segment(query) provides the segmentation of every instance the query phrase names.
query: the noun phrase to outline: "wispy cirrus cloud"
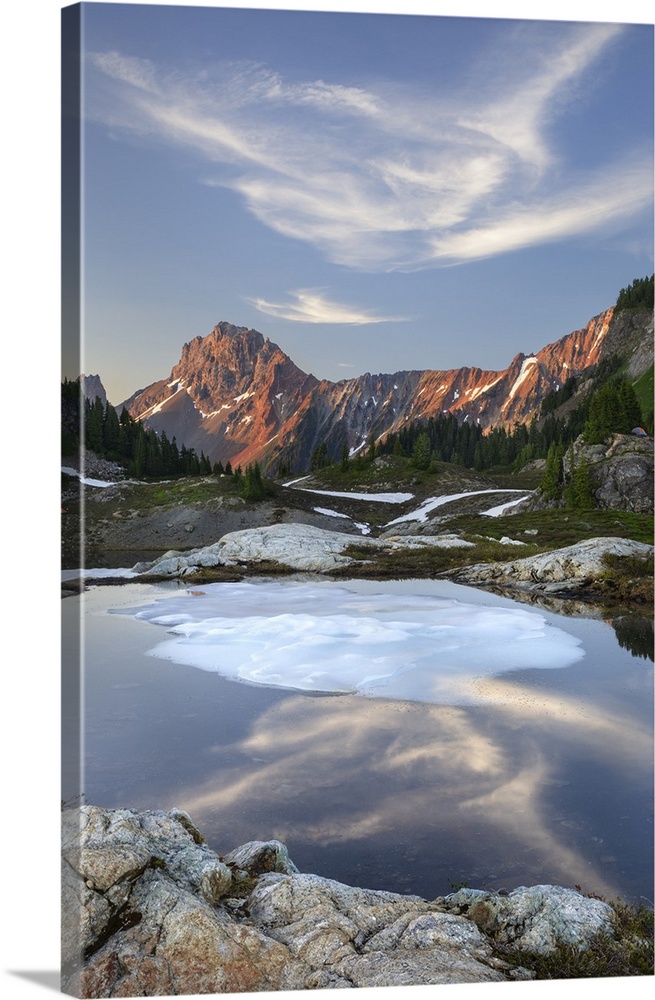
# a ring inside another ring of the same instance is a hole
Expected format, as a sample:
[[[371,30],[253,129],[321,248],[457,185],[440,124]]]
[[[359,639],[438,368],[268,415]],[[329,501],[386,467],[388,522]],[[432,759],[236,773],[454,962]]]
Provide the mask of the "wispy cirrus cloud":
[[[586,75],[621,35],[620,24],[569,24],[542,34],[536,26],[508,39],[509,50],[479,61],[466,84],[432,93],[387,81],[366,87],[313,81],[293,84],[261,65],[227,63],[193,75],[161,71],[151,63],[108,52],[92,55],[88,105],[92,115],[115,128],[122,127],[192,150],[213,173],[204,183],[232,189],[260,222],[281,235],[311,244],[333,263],[369,271],[414,270],[464,262],[624,225],[651,204],[653,183],[651,149],[630,149],[620,159],[595,149],[593,169],[571,161],[554,125],[586,83]],[[258,303],[262,311],[308,322],[372,322],[376,319],[311,319],[311,315],[349,315],[348,309],[302,289],[290,303]]]
[[[249,300],[259,311],[278,318],[306,323],[320,324],[366,325],[387,322],[402,322],[408,317],[380,315],[371,310],[361,309],[331,301],[324,295],[321,289],[300,289],[289,293],[291,297],[289,301],[282,303],[275,303],[259,298]]]

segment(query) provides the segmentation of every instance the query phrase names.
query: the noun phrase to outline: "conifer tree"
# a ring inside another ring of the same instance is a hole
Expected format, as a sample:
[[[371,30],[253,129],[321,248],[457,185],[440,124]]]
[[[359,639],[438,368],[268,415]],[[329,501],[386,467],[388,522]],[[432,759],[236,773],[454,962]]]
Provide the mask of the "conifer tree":
[[[540,484],[540,488],[544,496],[548,500],[558,499],[561,495],[563,480],[563,450],[562,446],[553,441],[549,447],[544,475]]]
[[[141,424],[137,423],[137,432],[135,437],[133,454],[128,467],[130,475],[140,479],[145,474],[146,468],[146,446],[145,433]]]
[[[330,462],[328,455],[328,451],[326,442],[322,442],[313,449],[310,461],[310,469],[313,471],[329,466]]]
[[[619,403],[622,411],[621,415],[623,431],[627,433],[640,424],[642,420],[641,408],[636,395],[633,385],[626,379],[622,379],[618,386],[618,391]]]
[[[585,510],[594,508],[595,504],[591,486],[591,480],[587,464],[583,454],[581,455],[578,464],[573,473],[570,489],[570,496],[572,500],[572,506],[576,509]]]
[[[102,453],[103,445],[103,430],[104,414],[103,405],[100,397],[97,396],[92,404],[87,404],[85,427],[85,441],[86,447],[98,454]]]
[[[423,431],[417,437],[412,449],[412,458],[416,468],[423,470],[428,468],[430,461],[431,453],[430,440],[427,432]]]
[[[241,484],[241,492],[244,499],[251,501],[257,501],[265,498],[265,490],[262,478],[259,464],[256,462],[247,466]]]
[[[102,434],[103,447],[103,451],[113,457],[118,453],[120,442],[120,426],[117,413],[114,407],[108,402],[104,414]]]
[[[590,475],[584,455],[580,455],[576,465],[573,443],[570,450],[570,462],[568,482],[564,491],[564,495],[568,506],[573,509],[581,510],[594,508],[595,504],[592,492]]]

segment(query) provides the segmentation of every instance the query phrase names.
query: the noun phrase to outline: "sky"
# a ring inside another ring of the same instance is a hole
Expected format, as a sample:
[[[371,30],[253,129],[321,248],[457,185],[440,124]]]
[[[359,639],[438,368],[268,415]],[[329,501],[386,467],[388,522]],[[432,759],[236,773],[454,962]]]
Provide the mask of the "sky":
[[[82,357],[64,374],[99,374],[114,405],[169,373],[186,341],[208,334],[219,321],[257,329],[276,343],[305,371],[335,381],[367,372],[470,366],[496,370],[580,327],[614,302],[621,287],[653,271],[653,24],[383,13],[83,3],[82,288]]]

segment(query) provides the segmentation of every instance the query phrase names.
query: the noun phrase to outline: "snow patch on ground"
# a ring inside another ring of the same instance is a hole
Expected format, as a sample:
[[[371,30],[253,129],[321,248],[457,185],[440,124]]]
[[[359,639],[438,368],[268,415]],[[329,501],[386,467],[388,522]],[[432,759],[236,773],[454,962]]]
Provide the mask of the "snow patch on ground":
[[[528,498],[529,494],[494,507],[486,511],[481,512],[482,516],[495,517],[500,516],[507,510],[521,503]]]
[[[62,467],[61,472],[68,475],[73,476],[78,478],[82,484],[100,488],[104,488],[116,485],[116,483],[112,482],[94,479],[83,476],[79,471],[69,467]]]
[[[369,493],[347,492],[331,491],[315,489],[302,488],[302,491],[324,496],[354,500],[359,500],[397,504],[405,503],[413,498],[414,494],[410,493]],[[302,480],[297,480],[293,482],[299,482]]]
[[[180,381],[172,394],[156,404],[139,414],[139,420],[143,420],[145,417],[153,415],[161,411],[164,405],[178,393],[184,389],[184,382]],[[169,383],[170,386],[175,385],[175,381],[174,383]]]
[[[465,492],[426,499],[416,510],[396,518],[387,523],[386,527],[401,523],[415,521],[426,522],[429,513],[441,506],[456,500],[472,496],[490,493],[514,493],[522,491],[508,489],[485,489]]]
[[[313,510],[318,513],[323,515],[351,520],[350,516],[330,509],[319,507],[314,507]]]

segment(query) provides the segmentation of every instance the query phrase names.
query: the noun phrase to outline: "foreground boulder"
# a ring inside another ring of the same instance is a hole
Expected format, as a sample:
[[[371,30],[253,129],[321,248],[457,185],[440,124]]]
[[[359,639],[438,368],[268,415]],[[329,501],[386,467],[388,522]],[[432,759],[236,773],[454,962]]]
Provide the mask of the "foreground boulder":
[[[653,555],[653,546],[627,539],[608,537],[599,537],[585,540],[564,548],[506,562],[474,564],[456,571],[451,577],[462,583],[485,584],[535,591],[542,593],[563,593],[581,591],[599,579],[607,568],[603,560],[606,555],[621,557],[634,557],[645,560]]]
[[[295,570],[311,572],[326,572],[351,564],[355,560],[344,554],[344,550],[355,543],[373,551],[432,546],[443,547],[467,547],[473,545],[451,534],[418,536],[410,538],[390,536],[383,540],[327,530],[306,524],[290,523],[246,529],[229,533],[212,545],[186,552],[170,552],[155,561],[138,564],[132,569],[141,576],[183,576],[195,573],[205,568],[274,562]]]
[[[513,968],[493,954],[496,942],[547,954],[563,942],[584,950],[598,932],[612,933],[615,918],[611,906],[568,889],[550,886],[516,889],[507,896],[468,889],[430,902],[418,897],[352,887],[316,875],[299,873],[281,842],[252,842],[220,857],[209,848],[187,814],[179,810],[138,812],[85,806],[63,813],[62,886],[62,989],[80,997],[143,996],[502,981],[532,977],[526,970]]]
[[[179,576],[188,575],[204,568],[266,562],[276,562],[293,569],[312,572],[324,572],[349,563],[350,559],[342,554],[344,549],[356,540],[358,544],[375,545],[372,539],[355,537],[351,534],[330,531],[305,524],[292,523],[266,526],[230,532],[211,545],[183,553],[167,553],[161,558],[149,563],[136,564],[134,570],[144,576]]]

